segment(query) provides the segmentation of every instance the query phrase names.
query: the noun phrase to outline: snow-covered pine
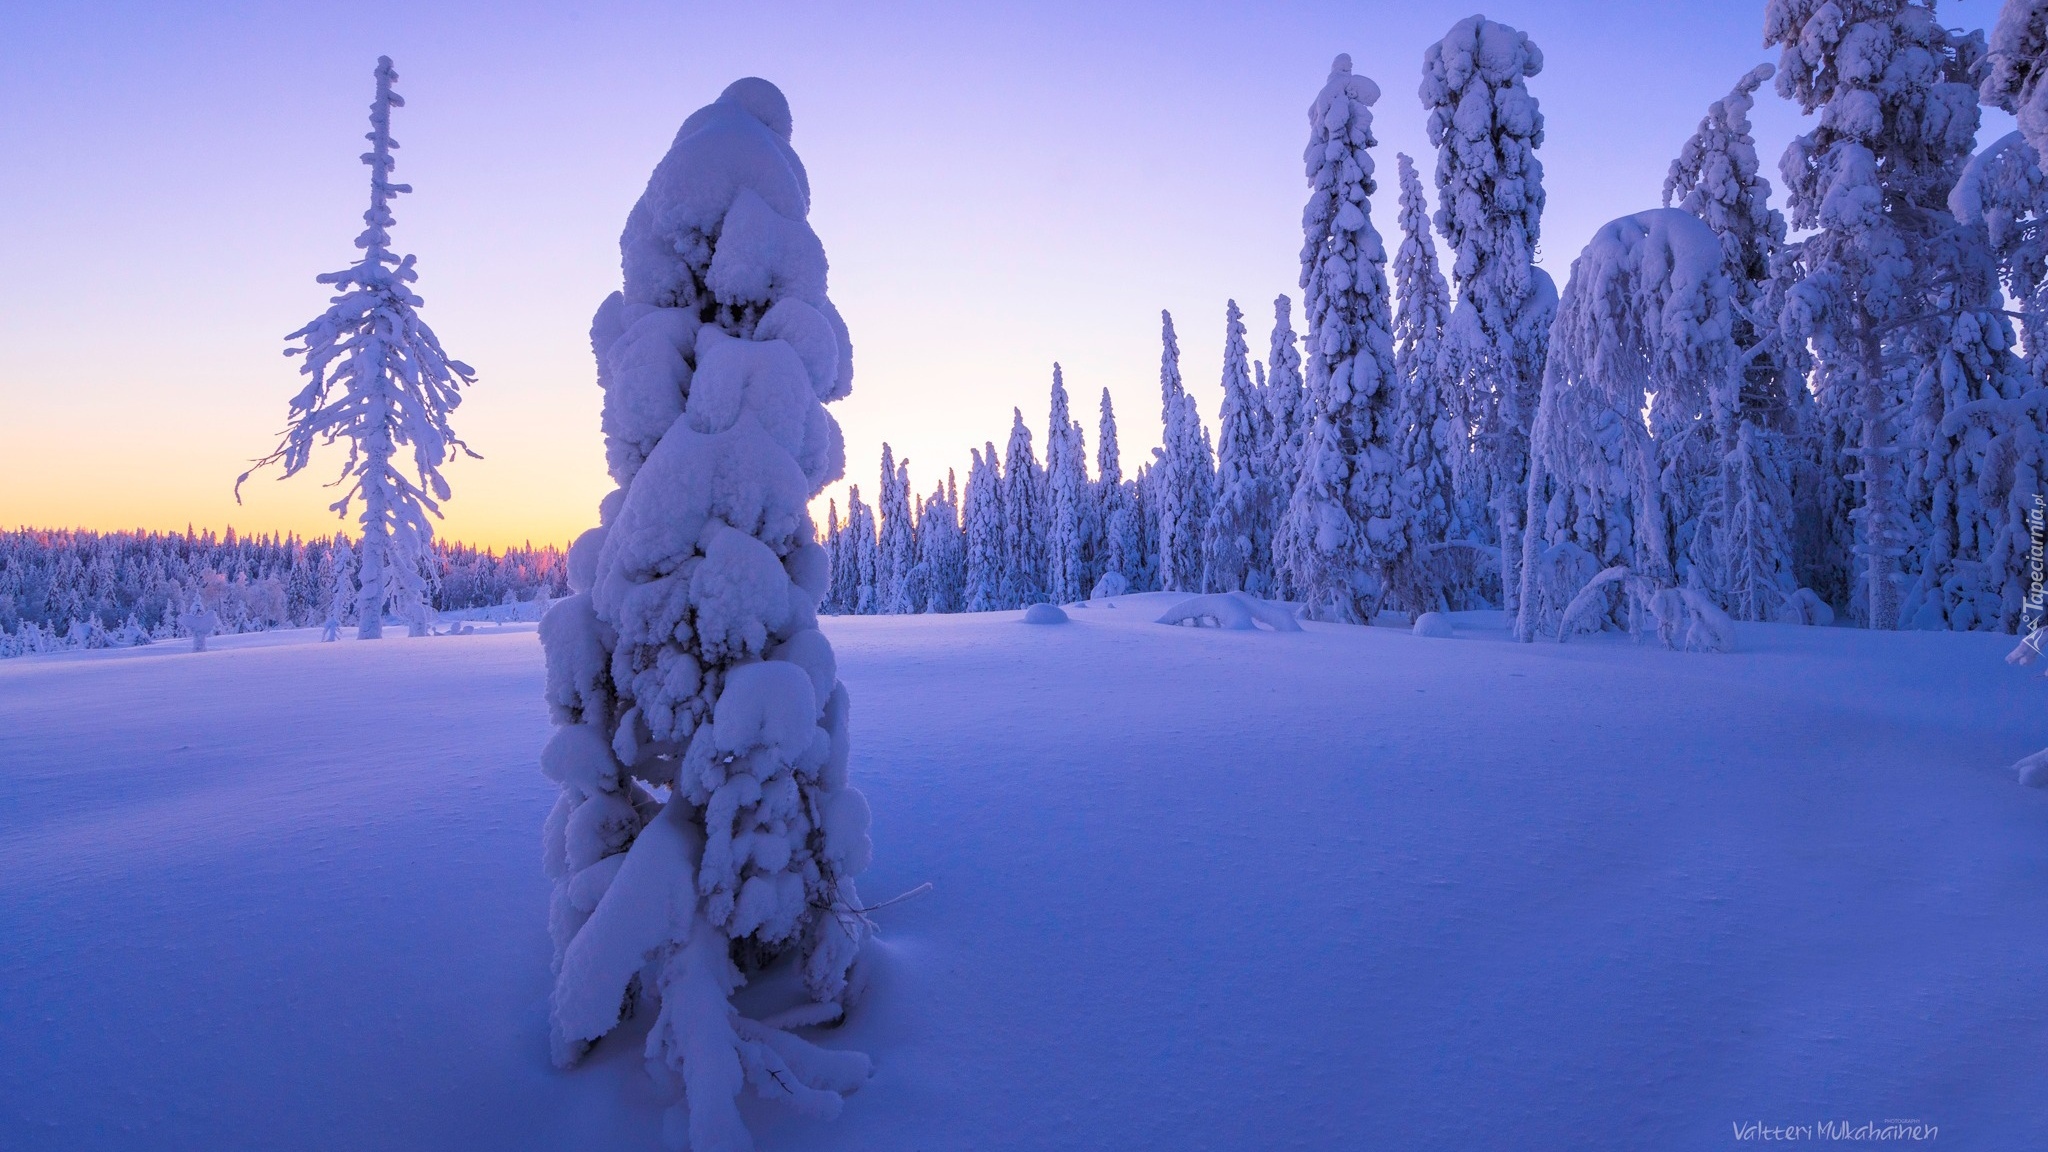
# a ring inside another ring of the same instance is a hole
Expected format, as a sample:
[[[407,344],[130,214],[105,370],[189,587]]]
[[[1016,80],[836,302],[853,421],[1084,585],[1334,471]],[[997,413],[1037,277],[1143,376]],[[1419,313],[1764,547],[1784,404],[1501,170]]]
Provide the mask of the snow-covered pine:
[[[1980,245],[1946,208],[1970,152],[1979,120],[1976,83],[1985,52],[1982,36],[1944,29],[1929,4],[1899,0],[1865,0],[1845,16],[1838,4],[1816,0],[1771,0],[1766,11],[1765,41],[1782,46],[1777,90],[1820,118],[1812,131],[1792,141],[1781,163],[1793,228],[1812,233],[1801,241],[1783,319],[1790,338],[1808,341],[1818,364],[1812,378],[1817,434],[1849,481],[1854,507],[1828,509],[1834,540],[1855,542],[1839,562],[1861,618],[1871,627],[1971,625],[1987,588],[2005,578],[1982,570],[1982,548],[1998,533],[1982,503],[1958,503],[1960,492],[1983,474],[1982,438],[1949,439],[1946,415],[2003,398],[2015,386],[2000,303]]]
[[[2027,618],[2029,553],[2038,539],[2038,505],[2048,441],[2048,357],[2031,354],[2044,334],[2043,219],[2048,216],[2048,182],[2025,135],[2013,132],[1970,160],[1949,199],[1959,226],[1937,250],[1954,280],[1952,302],[1964,305],[1947,325],[1946,340],[1925,360],[1910,403],[1908,482],[1929,521],[1920,571],[1901,605],[1902,623],[1912,627],[2023,632],[2038,623]],[[1995,309],[2005,293],[2018,301],[2030,355],[2024,363],[2014,354],[2008,318]]]
[[[1162,447],[1152,481],[1156,503],[1159,587],[1163,590],[1202,592],[1204,535],[1212,495],[1207,480],[1210,472],[1199,413],[1181,378],[1177,337],[1170,313],[1162,311],[1161,385],[1163,434]]]
[[[1292,327],[1290,298],[1283,293],[1274,300],[1274,322],[1269,339],[1266,381],[1262,393],[1267,409],[1267,436],[1271,462],[1268,469],[1271,505],[1267,514],[1274,546],[1279,543],[1279,529],[1299,477],[1307,406],[1299,340]],[[1272,553],[1269,570],[1274,578],[1274,595],[1290,599],[1297,595],[1284,562]]]
[[[2002,499],[2006,506],[2003,527],[1984,556],[1992,573],[2003,573],[1999,629],[2024,633],[2044,624],[2039,602],[2030,596],[2028,559],[2041,512],[2035,501],[2048,474],[2048,354],[2037,353],[2048,339],[2048,177],[2043,174],[2038,152],[2022,133],[2013,132],[1972,159],[1951,197],[1951,207],[1965,227],[1981,227],[2009,294],[2019,302],[2026,349],[2027,387],[2016,399],[1979,401],[1949,416],[1947,421],[1978,423],[1991,435],[1986,476],[1991,491],[1979,495],[1989,503]]]
[[[1085,462],[1085,448],[1071,417],[1069,399],[1060,365],[1055,362],[1051,389],[1047,440],[1045,516],[1048,530],[1045,540],[1046,593],[1053,603],[1066,603],[1082,598],[1087,594],[1086,509],[1090,495]]]
[[[340,630],[346,623],[359,591],[355,583],[353,569],[354,560],[352,551],[346,542],[338,540],[332,559],[332,580],[326,618],[323,625],[323,641],[338,640]]]
[[[1641,627],[1644,608],[1670,629],[1685,602],[1661,595],[1674,590],[1673,526],[1664,506],[1663,459],[1654,432],[1708,418],[1716,391],[1731,388],[1737,361],[1732,337],[1733,291],[1718,237],[1697,218],[1680,210],[1660,208],[1615,220],[1599,231],[1576,260],[1558,312],[1533,431],[1515,632],[1524,642],[1547,630],[1562,639],[1576,628]],[[1653,393],[1665,415],[1645,419]]]
[[[1216,495],[1204,535],[1205,587],[1221,592],[1244,591],[1262,598],[1273,594],[1269,569],[1272,547],[1270,480],[1262,454],[1263,438],[1262,397],[1253,385],[1249,370],[1249,353],[1242,314],[1234,300],[1227,301],[1222,382],[1223,399],[1219,420]]]
[[[2042,82],[2048,78],[2048,0],[2005,0],[1989,40],[1985,73],[1979,87],[1982,102],[2013,114],[2024,137],[2037,155],[2048,154],[2048,85]]]
[[[823,614],[844,614],[848,612],[847,600],[849,570],[846,552],[847,536],[840,521],[836,499],[828,501],[828,517],[824,545],[830,570],[826,595],[820,609]]]
[[[925,500],[919,517],[917,537],[918,559],[914,572],[915,599],[920,611],[928,613],[953,613],[961,610],[965,562],[965,551],[952,473],[949,469],[947,482]]]
[[[1434,176],[1438,205],[1434,220],[1452,255],[1457,301],[1446,327],[1445,348],[1459,403],[1472,428],[1472,451],[1458,499],[1471,527],[1499,545],[1504,608],[1513,618],[1520,519],[1528,469],[1528,437],[1536,406],[1557,297],[1551,277],[1534,265],[1545,198],[1537,151],[1544,139],[1544,119],[1524,80],[1541,73],[1543,54],[1525,34],[1479,15],[1462,20],[1426,53],[1420,94],[1431,144],[1440,150]]]
[[[345,439],[350,449],[336,485],[346,486],[331,510],[345,519],[355,500],[362,500],[357,638],[379,639],[387,610],[408,622],[416,635],[423,631],[431,609],[427,562],[433,524],[451,491],[439,468],[459,454],[476,455],[453,433],[448,416],[461,402],[460,387],[476,382],[472,368],[446,356],[436,335],[417,313],[423,301],[410,287],[417,278],[414,255],[397,256],[391,249],[392,199],[412,187],[390,181],[397,143],[390,134],[390,110],[405,103],[393,89],[398,76],[389,57],[380,57],[375,71],[376,93],[371,109],[370,151],[361,156],[372,172],[370,205],[355,244],[364,255],[347,269],[318,275],[317,282],[337,289],[326,312],[285,338],[299,343],[284,354],[305,357],[300,369],[309,381],[290,403],[287,428],[277,448],[237,479],[236,490],[258,469],[281,462],[285,479],[307,467],[315,444]],[[409,447],[410,468],[395,459]]]
[[[1692,501],[1697,529],[1679,531],[1675,546],[1686,551],[1694,576],[1736,618],[1755,621],[1779,618],[1798,586],[1793,553],[1792,438],[1803,434],[1793,391],[1801,386],[1788,369],[1775,324],[1765,317],[1773,271],[1785,242],[1785,219],[1768,204],[1772,186],[1762,175],[1749,118],[1756,90],[1776,73],[1767,63],[1746,73],[1727,96],[1714,102],[1669,168],[1662,195],[1666,207],[1676,206],[1700,219],[1719,237],[1734,292],[1733,341],[1744,363],[1738,387],[1714,398],[1712,451],[1718,463],[1711,469],[1687,469],[1708,483],[1704,492],[1688,492],[1672,483],[1671,496]]]
[[[1000,462],[993,442],[986,442],[982,450],[971,450],[970,473],[963,493],[963,528],[965,539],[965,564],[962,610],[974,613],[1001,609],[1007,553]]]
[[[1302,286],[1307,330],[1307,426],[1299,475],[1285,517],[1277,528],[1275,549],[1310,616],[1336,622],[1367,623],[1374,616],[1375,582],[1384,593],[1388,569],[1402,560],[1412,545],[1400,516],[1402,479],[1392,453],[1396,396],[1384,246],[1370,219],[1370,195],[1374,190],[1370,109],[1381,93],[1373,80],[1352,74],[1349,55],[1339,55],[1308,113],[1312,133],[1303,157],[1311,195],[1303,213]]]
[[[876,563],[877,612],[881,614],[905,614],[914,611],[908,584],[909,574],[915,563],[914,531],[911,508],[912,500],[906,462],[895,462],[890,445],[883,443],[881,460],[881,499],[878,505],[880,530]]]
[[[878,533],[873,509],[862,501],[858,486],[849,486],[849,513],[847,529],[851,595],[847,611],[859,615],[871,615],[880,612]]]
[[[1046,599],[1045,546],[1046,520],[1044,472],[1035,456],[1031,432],[1018,409],[1013,408],[1013,425],[1005,452],[1006,464],[1002,474],[1002,492],[1005,559],[999,606],[1013,609]]]
[[[1452,587],[1452,573],[1470,572],[1470,555],[1443,546],[1465,529],[1455,514],[1455,475],[1467,465],[1469,428],[1453,405],[1453,384],[1443,347],[1443,335],[1450,311],[1449,288],[1437,260],[1426,197],[1411,157],[1398,154],[1401,244],[1394,259],[1396,307],[1392,332],[1398,401],[1394,424],[1396,464],[1402,469],[1403,508],[1413,548],[1388,575],[1393,601],[1417,614],[1451,606],[1451,593],[1457,591],[1455,607],[1465,607],[1469,595]]]
[[[747,77],[686,120],[629,216],[621,240],[624,286],[601,304],[592,330],[608,393],[607,432],[648,446],[601,504],[601,525],[580,537],[571,553],[572,596],[552,607],[541,624],[555,732],[541,766],[564,790],[544,829],[546,869],[556,881],[554,928],[559,952],[551,1025],[557,1062],[571,1065],[643,997],[660,1002],[644,1048],[657,1082],[681,1089],[691,1147],[702,1152],[752,1147],[735,1099],[744,1088],[825,1116],[869,1073],[864,1056],[817,1049],[788,1029],[842,1018],[853,989],[848,973],[867,929],[852,882],[869,857],[867,803],[847,782],[847,696],[815,614],[829,575],[806,505],[844,467],[842,440],[824,405],[851,390],[850,342],[827,295],[824,249],[808,224],[809,182],[791,147],[789,106],[772,83]],[[731,996],[756,970],[788,962],[812,1000],[764,1022],[738,1012]]]
[[[1140,581],[1146,568],[1142,526],[1142,513],[1137,504],[1136,485],[1123,479],[1116,419],[1109,390],[1105,387],[1101,394],[1097,452],[1098,472],[1095,484],[1102,534],[1095,575],[1097,580],[1111,572],[1119,574],[1131,588],[1141,587]]]

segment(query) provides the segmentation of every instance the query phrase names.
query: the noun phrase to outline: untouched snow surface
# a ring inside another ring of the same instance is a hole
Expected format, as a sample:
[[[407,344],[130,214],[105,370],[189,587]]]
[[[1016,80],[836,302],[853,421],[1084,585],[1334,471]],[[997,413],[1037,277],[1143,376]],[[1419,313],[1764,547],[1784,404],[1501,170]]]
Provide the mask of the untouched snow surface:
[[[878,1073],[829,1124],[747,1104],[762,1149],[1726,1148],[1734,1124],[1913,1118],[1940,1125],[1939,1147],[2027,1148],[2048,1129],[2038,1078],[2048,1050],[2048,795],[2019,786],[2008,766],[2045,743],[2048,684],[2002,663],[2007,637],[1741,625],[1735,655],[1682,654],[1612,639],[1512,645],[1491,613],[1458,614],[1455,641],[1314,623],[1297,636],[1152,624],[1176,596],[1124,596],[1051,629],[1017,628],[1018,613],[827,620],[853,702],[857,776],[874,807],[875,861],[862,890],[875,903],[929,881],[933,890],[880,911],[868,1000],[822,1043],[871,1053]],[[176,646],[21,658],[0,667],[0,1148],[13,1149],[655,1149],[661,1113],[631,1033],[607,1040],[578,1071],[553,1071],[547,1051],[548,934],[538,830],[555,791],[533,762],[546,733],[539,647],[528,624],[459,637],[318,644],[316,631],[223,638],[205,655]]]

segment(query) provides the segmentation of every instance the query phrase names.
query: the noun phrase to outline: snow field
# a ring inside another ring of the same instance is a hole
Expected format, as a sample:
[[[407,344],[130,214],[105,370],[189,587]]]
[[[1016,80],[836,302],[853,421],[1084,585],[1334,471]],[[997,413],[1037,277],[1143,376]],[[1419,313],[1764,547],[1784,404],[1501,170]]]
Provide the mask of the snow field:
[[[870,1053],[878,1071],[831,1123],[742,1100],[761,1149],[1559,1147],[1727,1148],[1734,1119],[1915,1116],[1940,1125],[1945,1145],[2020,1148],[2048,1125],[2031,1073],[2048,1053],[2048,797],[2013,782],[2008,765],[2039,747],[2042,682],[2001,662],[2010,638],[1741,624],[1736,654],[1683,654],[1609,637],[1514,646],[1492,613],[1455,614],[1455,640],[1309,623],[1301,635],[1177,628],[1151,623],[1179,598],[1159,593],[1092,605],[1061,628],[1018,628],[1019,614],[826,619],[852,701],[853,770],[875,811],[871,904],[931,881],[932,891],[878,912],[867,1001],[821,1044]],[[512,632],[320,645],[315,632],[222,638],[213,653],[150,649],[22,658],[0,671],[0,1148],[658,1148],[663,1106],[640,1057],[645,1017],[565,1074],[548,1064],[546,892],[537,834],[555,790],[534,765],[547,729],[538,644]]]

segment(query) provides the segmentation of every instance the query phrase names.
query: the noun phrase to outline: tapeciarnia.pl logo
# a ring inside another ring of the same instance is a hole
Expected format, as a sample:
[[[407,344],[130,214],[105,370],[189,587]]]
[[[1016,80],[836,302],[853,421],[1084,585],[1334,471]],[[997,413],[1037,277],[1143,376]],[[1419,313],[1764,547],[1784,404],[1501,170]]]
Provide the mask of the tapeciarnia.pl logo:
[[[1731,1121],[1734,1139],[1739,1142],[1850,1142],[1861,1143],[1928,1142],[1938,1138],[1939,1129],[1937,1125],[1914,1119],[1888,1119],[1868,1121],[1824,1120],[1806,1124],[1773,1124],[1760,1121]]]

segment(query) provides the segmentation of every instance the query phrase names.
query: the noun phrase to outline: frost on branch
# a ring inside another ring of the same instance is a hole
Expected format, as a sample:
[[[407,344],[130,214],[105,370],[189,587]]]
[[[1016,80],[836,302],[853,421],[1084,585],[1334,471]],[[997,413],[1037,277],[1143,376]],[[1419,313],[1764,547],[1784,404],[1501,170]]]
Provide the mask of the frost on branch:
[[[827,295],[824,250],[806,221],[810,189],[790,141],[790,110],[773,84],[743,79],[687,120],[630,215],[621,241],[625,286],[602,304],[593,323],[609,467],[618,487],[570,554],[572,595],[552,608],[542,626],[555,731],[541,763],[563,792],[544,829],[544,864],[556,884],[551,922],[558,955],[552,1019],[556,1061],[570,1065],[644,999],[659,1005],[645,1052],[658,1082],[682,1087],[692,1148],[705,1152],[751,1146],[734,1101],[743,1088],[825,1115],[868,1074],[865,1056],[819,1051],[788,1028],[841,1020],[851,995],[848,973],[867,930],[852,880],[868,865],[868,806],[848,782],[847,698],[831,647],[815,624],[830,573],[806,505],[844,470],[840,431],[823,406],[851,389],[851,343]],[[773,965],[793,965],[812,1001],[764,1023],[739,1014],[730,998],[750,977]],[[854,532],[873,535],[855,507]]]

